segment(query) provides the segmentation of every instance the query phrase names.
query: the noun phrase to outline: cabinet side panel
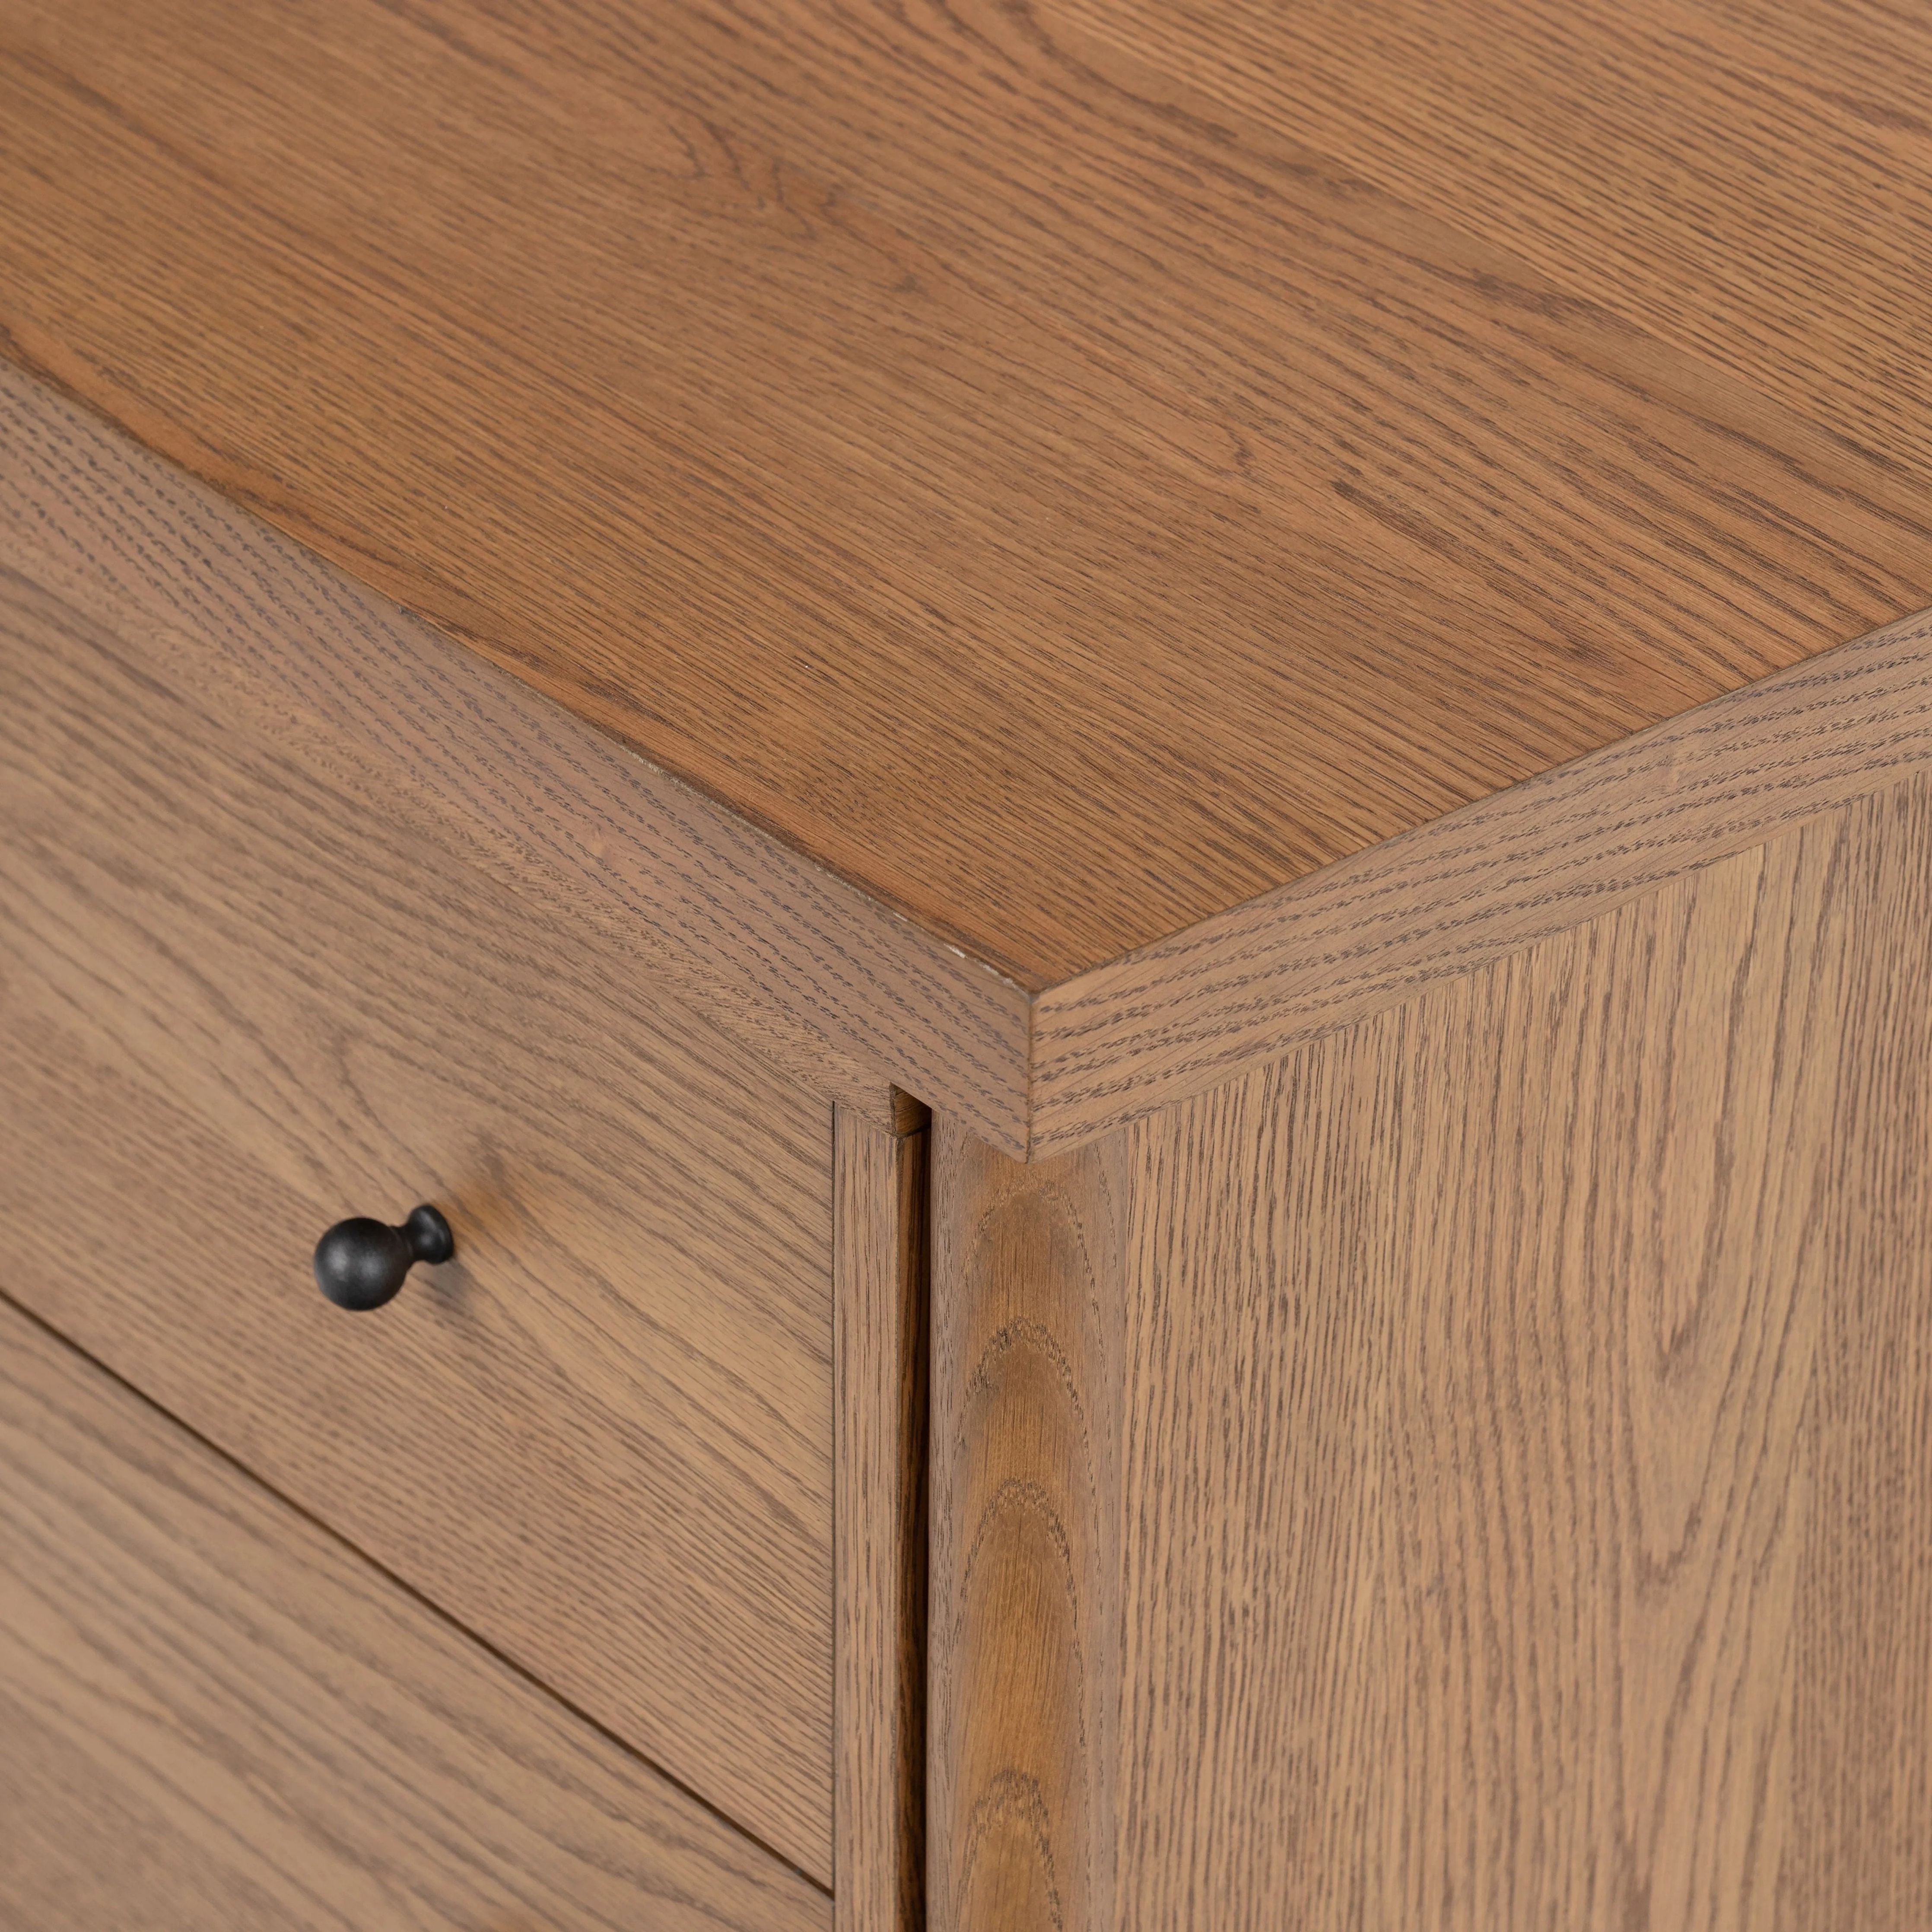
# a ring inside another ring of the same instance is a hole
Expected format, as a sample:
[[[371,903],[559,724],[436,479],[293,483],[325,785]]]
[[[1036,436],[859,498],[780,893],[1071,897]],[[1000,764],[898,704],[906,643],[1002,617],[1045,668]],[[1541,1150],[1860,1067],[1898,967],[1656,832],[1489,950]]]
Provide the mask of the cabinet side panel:
[[[1858,915],[1850,934],[1852,998],[1838,1116],[1829,1266],[1809,1424],[1816,1472],[1791,1672],[1794,1828],[1787,1841],[1777,1922],[1780,1932],[1932,1926],[1932,788],[1921,781],[1864,802],[1849,818],[1846,872]]]
[[[928,1132],[889,1133],[843,1108],[835,1117],[835,1350],[837,1426],[835,1528],[837,1603],[834,1881],[836,1932],[918,1932],[923,1919],[926,1553]]]
[[[1828,1818],[1810,1787],[1828,1678],[1871,1702],[1881,1672],[1922,1701],[1928,1624],[1895,1621],[1924,1600],[1925,1330],[1904,1270],[1847,1236],[1862,1195],[1902,1185],[1875,1145],[1894,1101],[1842,1076],[1851,1043],[1901,964],[1886,868],[1924,860],[1847,812],[1718,863],[1133,1129],[1124,1345],[1118,1923],[1242,1928],[1738,1928],[1777,1924],[1781,1873],[1857,1870],[1923,1776],[1926,1731],[1894,1714],[1875,1743],[1892,1781],[1877,1810]],[[1870,1909],[1786,1922],[1922,1925],[1899,1881]],[[1913,1471],[1875,1516],[1850,1496],[1864,1466]],[[1880,1068],[1906,1040],[1887,1021],[1858,1048]]]
[[[1104,1141],[1066,1158],[1022,1166],[977,1142],[942,1115],[934,1120],[930,1822],[928,1904],[932,1932],[1046,1932],[1112,1924],[1114,1720],[1118,1690],[1118,1388],[1122,1202],[1118,1140]]]

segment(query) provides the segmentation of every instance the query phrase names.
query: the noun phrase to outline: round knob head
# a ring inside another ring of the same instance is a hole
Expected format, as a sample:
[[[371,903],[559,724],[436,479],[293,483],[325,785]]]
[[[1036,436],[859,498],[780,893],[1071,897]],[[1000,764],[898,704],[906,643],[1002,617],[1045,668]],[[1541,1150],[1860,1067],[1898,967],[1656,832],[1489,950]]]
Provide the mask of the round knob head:
[[[424,1204],[415,1208],[402,1226],[392,1226],[366,1217],[354,1217],[333,1225],[319,1240],[314,1257],[314,1274],[324,1295],[337,1306],[358,1312],[385,1306],[399,1292],[411,1266],[418,1260],[434,1264],[448,1259],[453,1252],[453,1239],[446,1220],[434,1208]]]

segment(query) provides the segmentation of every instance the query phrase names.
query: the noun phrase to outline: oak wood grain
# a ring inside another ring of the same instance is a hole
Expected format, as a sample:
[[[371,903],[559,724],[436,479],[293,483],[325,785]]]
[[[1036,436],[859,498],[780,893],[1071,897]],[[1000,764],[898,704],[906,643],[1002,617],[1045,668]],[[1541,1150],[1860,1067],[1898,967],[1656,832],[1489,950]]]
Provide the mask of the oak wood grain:
[[[38,383],[0,366],[0,550],[16,572],[116,631],[148,676],[180,687],[228,729],[263,742],[562,921],[594,927],[796,1078],[885,1126],[896,1124],[888,1079],[944,1108],[1008,1154],[1065,1150],[1360,1016],[1924,764],[1932,748],[1928,622],[1915,618],[1779,674],[1035,995],[970,962],[626,753]]]
[[[1656,40],[1596,10],[1406,10],[1412,68],[1462,34],[1450,74],[1493,59],[1460,171],[1434,134],[1395,170],[1381,130],[1416,92],[1346,9],[1177,10],[1161,38],[1063,4],[867,13],[777,0],[713,10],[592,0],[287,7],[272,0],[13,0],[0,24],[0,323],[8,352],[579,715],[1028,989],[1052,986],[1932,602],[1932,523],[1908,352],[1924,285],[1900,260],[1924,219],[1915,134],[1831,110],[1766,122],[1750,32]],[[1752,260],[1762,326],[1722,332],[1610,286],[1640,260],[1655,295],[1685,262]],[[1573,69],[1596,116],[1555,197],[1458,192],[1515,164],[1506,104],[1534,64],[1535,166],[1568,136]],[[1340,110],[1304,115],[1292,50],[1324,32],[1369,77]],[[1649,192],[1673,167],[1737,168],[1769,191]],[[1862,75],[1884,58],[1876,29],[1840,44]],[[1795,228],[1820,270],[1794,282],[1781,268]],[[1882,171],[1886,212],[1840,218]],[[1888,171],[1836,155],[1862,141],[1892,154]]]
[[[1815,1228],[1826,1193],[1843,933],[1829,928],[1837,830],[1828,824],[1721,864],[1149,1125],[1136,1154],[1156,1189],[1136,1273],[1166,1292],[1130,1314],[1125,1568],[1152,1580],[1130,1612],[1124,1760],[1141,1763],[1122,1832],[1131,1922],[1276,1924],[1407,1926],[1742,1927],[1765,1923],[1790,1838],[1789,1658],[1810,1508],[1807,1411],[1814,1352],[1832,1285]]]
[[[1025,1146],[1027,1004],[1022,989],[928,938],[909,923],[614,743],[37,382],[0,362],[0,560],[116,631],[146,674],[176,684],[232,730],[262,742],[561,920],[601,929],[647,975],[676,986],[800,1082],[888,1126],[895,1120],[888,1082],[941,1096],[998,1145]]]
[[[1858,910],[1850,933],[1848,978],[1858,1004],[1833,1105],[1828,1306],[1816,1346],[1810,1420],[1811,1508],[1803,1562],[1814,1584],[1800,1594],[1792,1639],[1790,1765],[1796,1822],[1779,1875],[1777,1932],[1832,1926],[1907,1927],[1932,1921],[1932,1843],[1922,1826],[1932,1805],[1932,788],[1922,780],[1878,796],[1848,815],[1843,864],[1847,898]]]
[[[907,1132],[891,1135],[843,1109],[836,1118],[835,1149],[834,1340],[836,1416],[834,1521],[836,1616],[834,1890],[837,1932],[925,1932],[925,1839],[928,1131],[922,1114],[912,1117]]]
[[[935,1116],[931,1565],[928,1922],[934,1932],[1047,1932],[1114,1924],[1121,1581],[1117,1567],[1122,1242],[1127,1234],[1118,1137],[1064,1157],[1022,1166],[977,1142],[943,1116]]]
[[[554,920],[398,827],[382,812],[212,716],[86,613],[7,578],[0,609],[0,1196],[8,1291],[823,1882],[831,1878],[832,1649],[832,1112],[640,975],[624,948]],[[316,1237],[345,1214],[398,1216],[420,1198],[441,1205],[456,1232],[456,1262],[418,1274],[380,1314],[350,1317],[322,1300],[309,1270]]]
[[[826,1932],[830,1901],[796,1873],[736,1833],[44,1330],[0,1300],[0,1924],[24,1932],[206,1932],[212,1927],[356,1928],[356,1932],[590,1932],[592,1928]]]
[[[1408,0],[1265,9],[1238,0],[1190,0],[1183,6],[1055,0],[1051,20],[1084,22],[1163,71],[1190,78],[1221,105],[1294,136],[1438,218],[1496,236],[1573,292],[1718,365],[1917,474],[1924,474],[1932,315],[1921,297],[1932,238],[1927,168],[1932,24],[1922,9],[1828,0],[1638,0],[1625,5],[1590,0],[1555,13],[1523,0],[1470,0],[1451,9]]]
[[[1922,1291],[1932,1208],[1924,1165],[1932,786],[1922,776],[1834,811],[1318,1040],[1068,1157],[1116,1166],[1113,1214],[1072,1213],[1093,1281],[1074,1295],[1045,1238],[1011,1247],[1010,1326],[1060,1383],[1032,1408],[1083,1419],[1077,1481],[1052,1428],[1028,1436],[982,1396],[997,1351],[947,1345],[987,1298],[986,1270],[950,1228],[998,1226],[986,1204],[1061,1164],[1007,1169],[938,1123],[934,1410],[955,1474],[934,1495],[935,1605],[944,1551],[991,1538],[1015,1451],[1054,1531],[1004,1589],[1004,1654],[1018,1658],[1092,1630],[1112,1676],[1039,1709],[1037,1674],[975,1664],[952,1729],[934,1726],[935,1792],[1044,1724],[1033,1758],[1074,1767],[1036,1782],[1035,1843],[1112,1880],[1022,1924],[1488,1930],[1498,1926],[1908,1930],[1932,1913],[1932,1863],[1916,1826],[1932,1763],[1932,1306]],[[970,1808],[934,1805],[934,1870],[967,1863]],[[974,1639],[958,1616],[934,1618],[935,1685],[964,1672]],[[966,1909],[959,1932],[1010,1922]]]
[[[1028,1150],[1064,1149],[1259,1065],[1294,1044],[1370,1015],[1881,787],[1924,770],[1932,759],[1932,620],[1922,614],[1704,705],[1584,759],[1471,806],[1038,996],[1032,1005]]]

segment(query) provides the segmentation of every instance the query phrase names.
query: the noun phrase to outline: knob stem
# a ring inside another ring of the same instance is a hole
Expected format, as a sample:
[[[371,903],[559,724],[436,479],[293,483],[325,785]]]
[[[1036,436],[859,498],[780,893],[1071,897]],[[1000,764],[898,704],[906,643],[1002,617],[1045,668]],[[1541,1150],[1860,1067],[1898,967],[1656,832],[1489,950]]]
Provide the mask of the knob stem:
[[[454,1250],[453,1234],[447,1220],[435,1206],[422,1203],[412,1210],[402,1225],[403,1231],[410,1244],[414,1261],[428,1264],[440,1264],[452,1258]]]

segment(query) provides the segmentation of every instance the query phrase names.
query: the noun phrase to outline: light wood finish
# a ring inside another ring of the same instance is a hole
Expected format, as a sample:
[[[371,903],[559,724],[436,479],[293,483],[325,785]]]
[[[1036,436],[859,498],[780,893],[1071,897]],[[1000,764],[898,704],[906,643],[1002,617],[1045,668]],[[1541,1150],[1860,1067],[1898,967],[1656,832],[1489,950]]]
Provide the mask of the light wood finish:
[[[145,674],[168,682],[282,758],[314,770],[427,843],[482,868],[557,919],[603,929],[634,959],[638,973],[671,983],[802,1082],[881,1124],[893,1122],[888,1082],[940,1095],[1000,1146],[1025,1146],[1026,995],[596,732],[30,379],[0,363],[0,562],[86,609],[122,636]]]
[[[0,365],[0,562],[116,630],[147,674],[191,692],[197,704],[560,919],[597,928],[799,1079],[884,1126],[895,1121],[886,1082],[926,1096],[1010,1155],[1063,1150],[1554,930],[1932,760],[1932,622],[1915,618],[1757,683],[1036,995],[970,962],[602,738],[28,379]]]
[[[1118,1538],[1121,1304],[1127,1210],[1118,1137],[1070,1156],[1024,1167],[980,1144],[941,1116],[935,1120],[930,1638],[929,1922],[934,1932],[1102,1928],[1114,1924],[1120,1609]]]
[[[838,1932],[924,1932],[928,1283],[927,1202],[928,1132],[922,1114],[908,1116],[908,1132],[891,1136],[842,1109],[837,1118],[835,1160],[836,1560],[836,1587],[835,1895]]]
[[[1796,0],[1781,26],[1747,25],[1746,0],[1580,8],[1249,6],[843,10],[806,0],[738,6],[432,0],[294,10],[274,0],[10,0],[0,28],[0,325],[8,352],[577,713],[1029,991],[1040,991],[1932,602],[1923,336],[1922,31]]]
[[[1812,1927],[1905,1928],[1932,1922],[1932,788],[1922,780],[1874,800],[1849,818],[1843,890],[1852,912],[1848,973],[1852,1031],[1834,1108],[1826,1258],[1830,1294],[1819,1325],[1806,1432],[1811,1514],[1804,1526],[1803,1574],[1816,1582],[1799,1595],[1790,1664],[1798,1690],[1790,1715],[1793,1822],[1779,1878],[1778,1932],[1809,1932]]]
[[[1036,998],[1031,1011],[1028,1151],[1064,1149],[1262,1064],[1292,1046],[1412,998],[1433,982],[1454,977],[1932,764],[1932,616],[1920,615],[1703,706],[1583,760],[1456,812]]]
[[[1833,1286],[1815,1220],[1826,1202],[1844,932],[1828,928],[1837,827],[1829,823],[1719,866],[1166,1117],[1136,1137],[1136,1171],[1153,1186],[1135,1274],[1165,1293],[1130,1312],[1126,1490],[1146,1502],[1123,1526],[1123,1569],[1163,1580],[1130,1608],[1124,1759],[1141,1763],[1123,1822],[1124,1898],[1137,1922],[1382,1927],[1732,1927],[1768,1922],[1784,1850],[1808,1822],[1791,1814],[1787,1661],[1798,1596],[1835,1579],[1806,1573],[1811,1359]],[[1188,1735],[1213,1677],[1218,1724]],[[1250,1820],[1238,1844],[1216,1828],[1238,1802]]]
[[[1054,9],[1131,46],[1153,67],[1196,82],[1216,104],[1308,143],[1442,220],[1508,236],[1519,255],[1586,300],[1695,354],[1921,475],[1932,448],[1928,431],[1932,315],[1921,298],[1932,236],[1925,159],[1932,80],[1932,20],[1922,8],[1822,0],[1574,0],[1558,13],[1525,0],[1484,0],[1450,10],[1424,0],[1315,0],[1266,10],[1246,0],[1187,0],[1185,5],[1075,0]]]
[[[1932,1921],[1932,786],[1922,778],[1840,809],[1346,1029],[1060,1162],[1017,1168],[940,1120],[936,1182],[934,1622],[934,1932],[1213,1924],[1480,1932],[1520,1926],[1909,1932]],[[1003,1787],[1030,1830],[993,1838],[971,1800]],[[1035,1364],[1036,1393],[1004,1400],[999,1348]],[[1005,1555],[1000,1621],[979,1570],[986,1550]],[[1072,1681],[1042,1703],[1038,1648]],[[1025,1545],[1004,1530],[1024,1500],[1038,1520]]]
[[[0,1219],[22,1295],[824,1885],[846,1932],[956,1932],[1169,1927],[1919,1932],[1931,1917],[1932,1338],[1925,1310],[1932,596],[1924,24],[1833,0],[1606,0],[837,8],[817,0],[13,0],[0,10]],[[428,1192],[455,1211],[462,1259],[371,1328],[313,1300],[302,1252],[323,1220]],[[925,1149],[908,1095],[935,1105],[930,1576],[919,1565]]]
[[[26,1932],[352,1928],[358,1932],[578,1932],[650,1926],[656,1932],[827,1932],[829,1901],[796,1873],[730,1829],[27,1318],[0,1301],[0,1925]]]
[[[86,612],[16,579],[0,580],[0,1196],[8,1291],[814,1876],[830,1882],[832,1817],[832,1112],[643,978],[624,948],[560,923],[394,825],[378,807],[239,730]],[[347,1213],[399,1216],[420,1198],[446,1209],[458,1241],[453,1265],[418,1273],[388,1309],[352,1317],[322,1301],[309,1270],[316,1237]]]

